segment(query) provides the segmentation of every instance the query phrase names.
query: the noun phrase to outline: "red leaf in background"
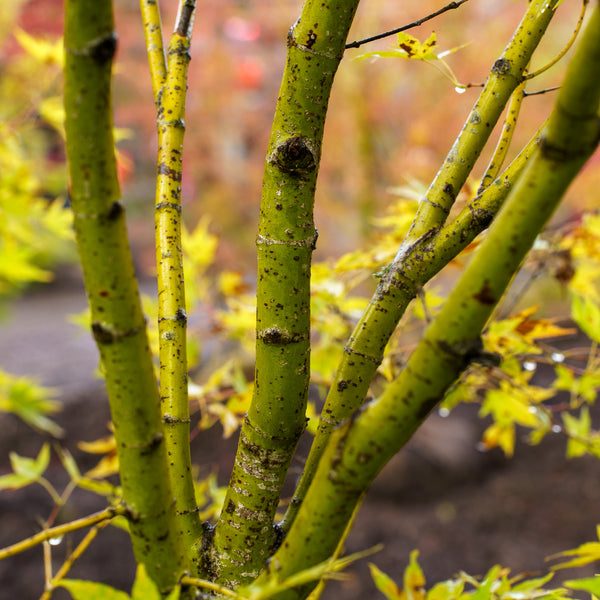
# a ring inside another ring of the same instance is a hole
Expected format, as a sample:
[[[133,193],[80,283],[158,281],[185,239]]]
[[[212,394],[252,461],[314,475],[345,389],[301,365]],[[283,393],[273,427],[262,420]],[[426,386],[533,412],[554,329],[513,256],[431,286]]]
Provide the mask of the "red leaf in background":
[[[132,156],[127,152],[120,150],[117,153],[117,172],[120,185],[123,186],[126,184],[131,177],[134,171],[134,162]]]
[[[237,63],[236,76],[236,81],[239,87],[243,89],[259,89],[264,82],[265,76],[264,68],[261,62],[254,58],[243,58]]]
[[[18,24],[31,35],[49,34],[53,37],[61,36],[63,31],[63,0],[29,0],[22,9]]]
[[[231,17],[226,20],[223,27],[223,31],[226,37],[232,40],[245,42],[257,40],[260,36],[260,27],[259,23],[255,21],[251,21],[238,17]]]

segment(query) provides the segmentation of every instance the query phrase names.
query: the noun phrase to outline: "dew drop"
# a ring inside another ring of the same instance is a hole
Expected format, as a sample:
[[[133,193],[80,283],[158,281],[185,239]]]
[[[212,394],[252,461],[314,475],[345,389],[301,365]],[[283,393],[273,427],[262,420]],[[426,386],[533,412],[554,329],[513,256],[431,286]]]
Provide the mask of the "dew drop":
[[[535,371],[537,366],[535,362],[529,361],[527,361],[523,363],[523,368],[527,371]]]
[[[455,89],[456,93],[461,94],[465,93],[466,92],[466,88],[458,86],[456,86]]]
[[[559,425],[558,424],[554,424],[551,429],[553,430],[551,431],[555,433],[559,433],[562,431],[562,427]]]
[[[564,354],[557,352],[555,352],[551,354],[551,357],[554,362],[560,363],[564,362],[565,358]]]
[[[444,407],[440,407],[438,411],[439,416],[445,418],[449,416],[450,412],[450,411],[448,408]]]
[[[61,544],[63,540],[63,536],[56,536],[58,537],[53,537],[48,540],[48,543],[52,546],[57,546]]]

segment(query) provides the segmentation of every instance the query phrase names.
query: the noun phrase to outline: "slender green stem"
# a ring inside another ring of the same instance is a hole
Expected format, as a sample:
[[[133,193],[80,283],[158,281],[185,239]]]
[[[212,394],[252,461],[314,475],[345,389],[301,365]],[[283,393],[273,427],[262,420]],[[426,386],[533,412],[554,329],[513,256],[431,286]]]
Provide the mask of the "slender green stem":
[[[265,167],[257,243],[258,267],[256,365],[254,396],[242,430],[235,464],[222,513],[215,530],[212,568],[219,582],[231,587],[256,577],[276,542],[273,521],[285,476],[298,440],[305,427],[305,416],[310,370],[310,264],[317,237],[313,217],[314,197],[326,111],[334,76],[343,54],[349,28],[359,0],[345,0],[331,4],[313,0],[306,0],[299,20],[289,31],[287,61],[275,114]]]
[[[117,445],[124,500],[135,515],[130,528],[136,559],[146,565],[148,572],[163,591],[172,588],[187,567],[182,542],[177,532],[159,404],[159,397],[126,229],[124,209],[121,203],[114,150],[111,98],[111,65],[116,46],[111,2],[107,0],[67,0],[65,6],[65,125],[75,231],[91,313],[93,334],[99,349],[105,377]]]
[[[158,0],[140,0],[140,9],[144,27],[144,31],[154,97],[157,102],[159,93],[166,79],[167,68],[162,31],[160,12]]]
[[[449,297],[441,312],[426,332],[402,373],[386,390],[380,399],[371,403],[333,432],[314,479],[295,521],[282,545],[272,558],[267,571],[257,582],[266,581],[271,574],[282,580],[320,562],[332,554],[358,499],[389,458],[402,447],[460,374],[481,352],[481,332],[521,262],[572,180],[595,149],[600,138],[600,124],[597,116],[600,100],[600,5],[596,5],[580,45],[570,65],[539,150],[531,160],[500,211],[487,236]],[[304,586],[275,595],[276,600],[298,600],[306,598],[311,588]]]
[[[112,519],[119,514],[127,514],[125,507],[109,507],[109,508],[80,519],[61,525],[46,529],[26,539],[0,550],[0,561],[30,549],[44,542],[54,538],[58,538],[78,530],[93,526]]]
[[[504,122],[502,132],[492,157],[480,184],[480,192],[484,189],[496,179],[505,160],[513,136],[523,100],[525,96],[525,82],[522,82],[514,91],[511,97]]]
[[[171,482],[176,504],[178,529],[190,558],[198,566],[198,543],[202,537],[203,530],[199,519],[192,474],[189,432],[190,425],[187,368],[186,336],[187,324],[181,239],[181,191],[185,106],[189,52],[193,19],[194,3],[182,1],[174,32],[171,37],[167,54],[167,75],[158,95],[158,160],[155,215],[158,291],[158,316],[161,407]]]
[[[403,245],[404,248],[409,248],[430,229],[439,227],[444,223],[457,196],[465,182],[514,90],[523,81],[523,74],[533,53],[543,36],[560,0],[530,0],[522,20],[501,57],[494,63],[489,77],[460,134],[456,140],[442,166],[421,202],[414,221]]]
[[[571,48],[575,41],[583,24],[589,0],[583,0],[581,12],[578,21],[570,38],[560,52],[548,63],[534,72],[528,73],[525,77],[525,79],[532,79],[538,76],[548,70],[563,58]]]
[[[55,589],[60,586],[60,582],[68,573],[74,564],[88,548],[99,532],[102,529],[108,525],[110,521],[106,520],[98,523],[91,528],[73,551],[69,555],[56,574],[46,584],[44,592],[39,600],[50,600]]]
[[[210,590],[217,593],[222,597],[228,597],[240,600],[246,600],[240,596],[235,592],[225,587],[210,581],[201,579],[193,578],[185,575],[181,580],[181,585]]]
[[[536,135],[497,180],[468,204],[453,221],[400,256],[388,267],[364,314],[356,326],[345,348],[321,413],[318,430],[314,440],[301,477],[282,524],[284,531],[289,530],[306,494],[332,431],[353,414],[363,403],[376,370],[382,361],[384,350],[401,317],[419,289],[462,251],[480,233],[488,226],[537,147],[539,136]]]

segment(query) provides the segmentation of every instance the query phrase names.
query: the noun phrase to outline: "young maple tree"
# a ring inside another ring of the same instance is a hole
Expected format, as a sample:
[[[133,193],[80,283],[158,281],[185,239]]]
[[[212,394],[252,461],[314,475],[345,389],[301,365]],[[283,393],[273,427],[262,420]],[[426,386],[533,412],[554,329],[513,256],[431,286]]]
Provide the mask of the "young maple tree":
[[[435,406],[483,397],[483,412],[494,417],[483,441],[512,453],[516,425],[527,426],[538,441],[561,419],[547,402],[557,390],[579,386],[569,410],[579,410],[599,376],[594,346],[586,372],[576,382],[573,371],[555,359],[557,379],[551,390],[532,386],[518,356],[541,352],[535,341],[565,332],[529,309],[505,319],[493,318],[505,292],[572,180],[595,150],[599,139],[600,65],[600,5],[594,1],[548,120],[508,166],[503,165],[527,82],[543,70],[528,72],[532,57],[561,0],[529,0],[513,37],[496,61],[446,160],[419,202],[409,227],[388,263],[379,265],[377,288],[360,315],[346,296],[352,286],[346,283],[335,309],[354,325],[347,341],[338,348],[339,363],[326,383],[328,390],[308,459],[283,519],[276,518],[284,480],[307,420],[311,346],[320,350],[329,330],[322,324],[320,341],[311,336],[311,303],[332,304],[322,280],[334,280],[344,268],[358,272],[373,266],[369,251],[348,257],[311,284],[311,259],[317,240],[313,210],[328,101],[338,66],[348,48],[368,42],[346,43],[359,0],[325,3],[307,0],[287,39],[287,58],[266,156],[258,231],[254,379],[244,385],[252,399],[243,414],[235,465],[215,523],[202,522],[190,454],[190,401],[186,294],[183,262],[195,260],[188,233],[182,227],[181,187],[186,90],[195,1],[182,0],[168,47],[164,47],[157,0],[140,0],[157,114],[158,144],[155,214],[156,220],[158,383],[128,242],[115,156],[111,100],[111,68],[117,43],[110,0],[65,0],[64,100],[66,141],[74,226],[90,307],[92,332],[99,349],[109,398],[121,486],[107,489],[83,476],[66,452],[62,457],[74,483],[108,496],[107,510],[77,522],[51,528],[0,553],[0,558],[72,530],[125,520],[140,570],[133,598],[141,597],[143,585],[156,595],[193,597],[197,593],[221,597],[290,600],[319,596],[322,582],[350,561],[339,556],[356,509],[376,474],[405,444]],[[572,257],[573,318],[595,343],[600,340],[600,310],[593,284],[600,271],[586,260],[599,258],[599,215],[589,214],[578,229],[557,241],[550,251]],[[397,325],[423,286],[469,246],[471,259],[408,359],[395,362]],[[431,597],[454,598],[477,590],[481,597],[493,597],[493,583],[518,592],[518,585],[497,568],[481,582],[464,578],[433,589]],[[432,35],[423,43],[398,29],[397,49],[363,56],[402,57],[434,62],[452,78]],[[508,112],[501,138],[479,188],[456,210],[452,209],[507,104]],[[600,452],[584,406],[577,416],[565,413],[560,424],[572,441],[571,452]],[[424,579],[413,554],[403,593],[374,567],[375,581],[389,598],[424,597]],[[58,585],[68,588],[75,598],[93,597],[105,588],[65,578],[74,557],[48,585],[47,598]],[[386,381],[374,400],[367,400],[377,369]],[[531,593],[541,593],[545,578],[526,582]],[[594,590],[594,583],[581,580],[571,587]],[[31,468],[40,470],[47,459],[42,454]],[[502,373],[494,386],[490,373]],[[327,352],[337,343],[330,335]],[[438,11],[458,8],[465,0]]]

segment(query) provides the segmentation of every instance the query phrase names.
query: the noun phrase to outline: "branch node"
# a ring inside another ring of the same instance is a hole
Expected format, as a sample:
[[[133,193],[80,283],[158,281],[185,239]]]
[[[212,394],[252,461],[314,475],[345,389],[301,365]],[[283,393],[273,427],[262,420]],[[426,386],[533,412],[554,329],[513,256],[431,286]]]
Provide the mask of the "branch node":
[[[162,419],[165,424],[188,424],[192,421],[191,420],[190,418],[184,418],[178,417],[174,415],[168,414],[167,413],[163,415]]]
[[[467,365],[470,363],[475,363],[491,367],[500,365],[501,357],[499,354],[485,351],[481,337],[475,339],[465,340],[459,343],[450,344],[442,340],[437,342],[438,348],[445,354],[455,359],[458,359],[462,364]]]
[[[158,166],[157,173],[158,171],[158,175],[166,175],[170,179],[176,182],[181,182],[182,178],[182,174],[181,170],[169,168],[163,161]],[[159,203],[162,205],[163,203]]]
[[[357,351],[350,347],[347,344],[344,348],[344,352],[350,355],[356,355],[377,365],[381,364],[382,356],[376,357],[363,353]],[[323,419],[323,415],[321,418]]]
[[[491,72],[500,75],[505,75],[509,73],[511,68],[511,61],[505,58],[500,58],[495,61],[491,69]]]
[[[160,202],[155,205],[155,209],[157,210],[166,209],[172,209],[181,214],[182,210],[182,207],[180,203],[172,202]]]
[[[125,330],[120,330],[116,329],[110,325],[95,320],[91,325],[93,336],[96,342],[103,345],[115,343],[121,339],[135,335],[141,330],[140,326]]]
[[[310,250],[315,250],[318,237],[318,232],[315,227],[314,233],[311,237],[298,240],[284,240],[271,238],[258,234],[256,238],[256,244],[259,246],[263,245],[267,246],[276,245],[282,245],[290,247],[304,247],[312,249]]]
[[[71,54],[82,57],[89,57],[100,65],[110,62],[113,58],[117,48],[118,36],[114,30],[107,34],[94,39],[90,41],[78,50],[71,48],[65,46],[65,50]]]
[[[284,173],[300,178],[305,178],[314,173],[317,167],[317,152],[311,140],[304,136],[294,136],[287,139],[275,147],[268,159],[269,163],[275,166]]]
[[[285,345],[293,343],[297,343],[306,340],[307,338],[306,334],[296,333],[291,333],[286,329],[274,326],[258,331],[257,332],[257,338],[264,342],[265,344],[278,345]]]

